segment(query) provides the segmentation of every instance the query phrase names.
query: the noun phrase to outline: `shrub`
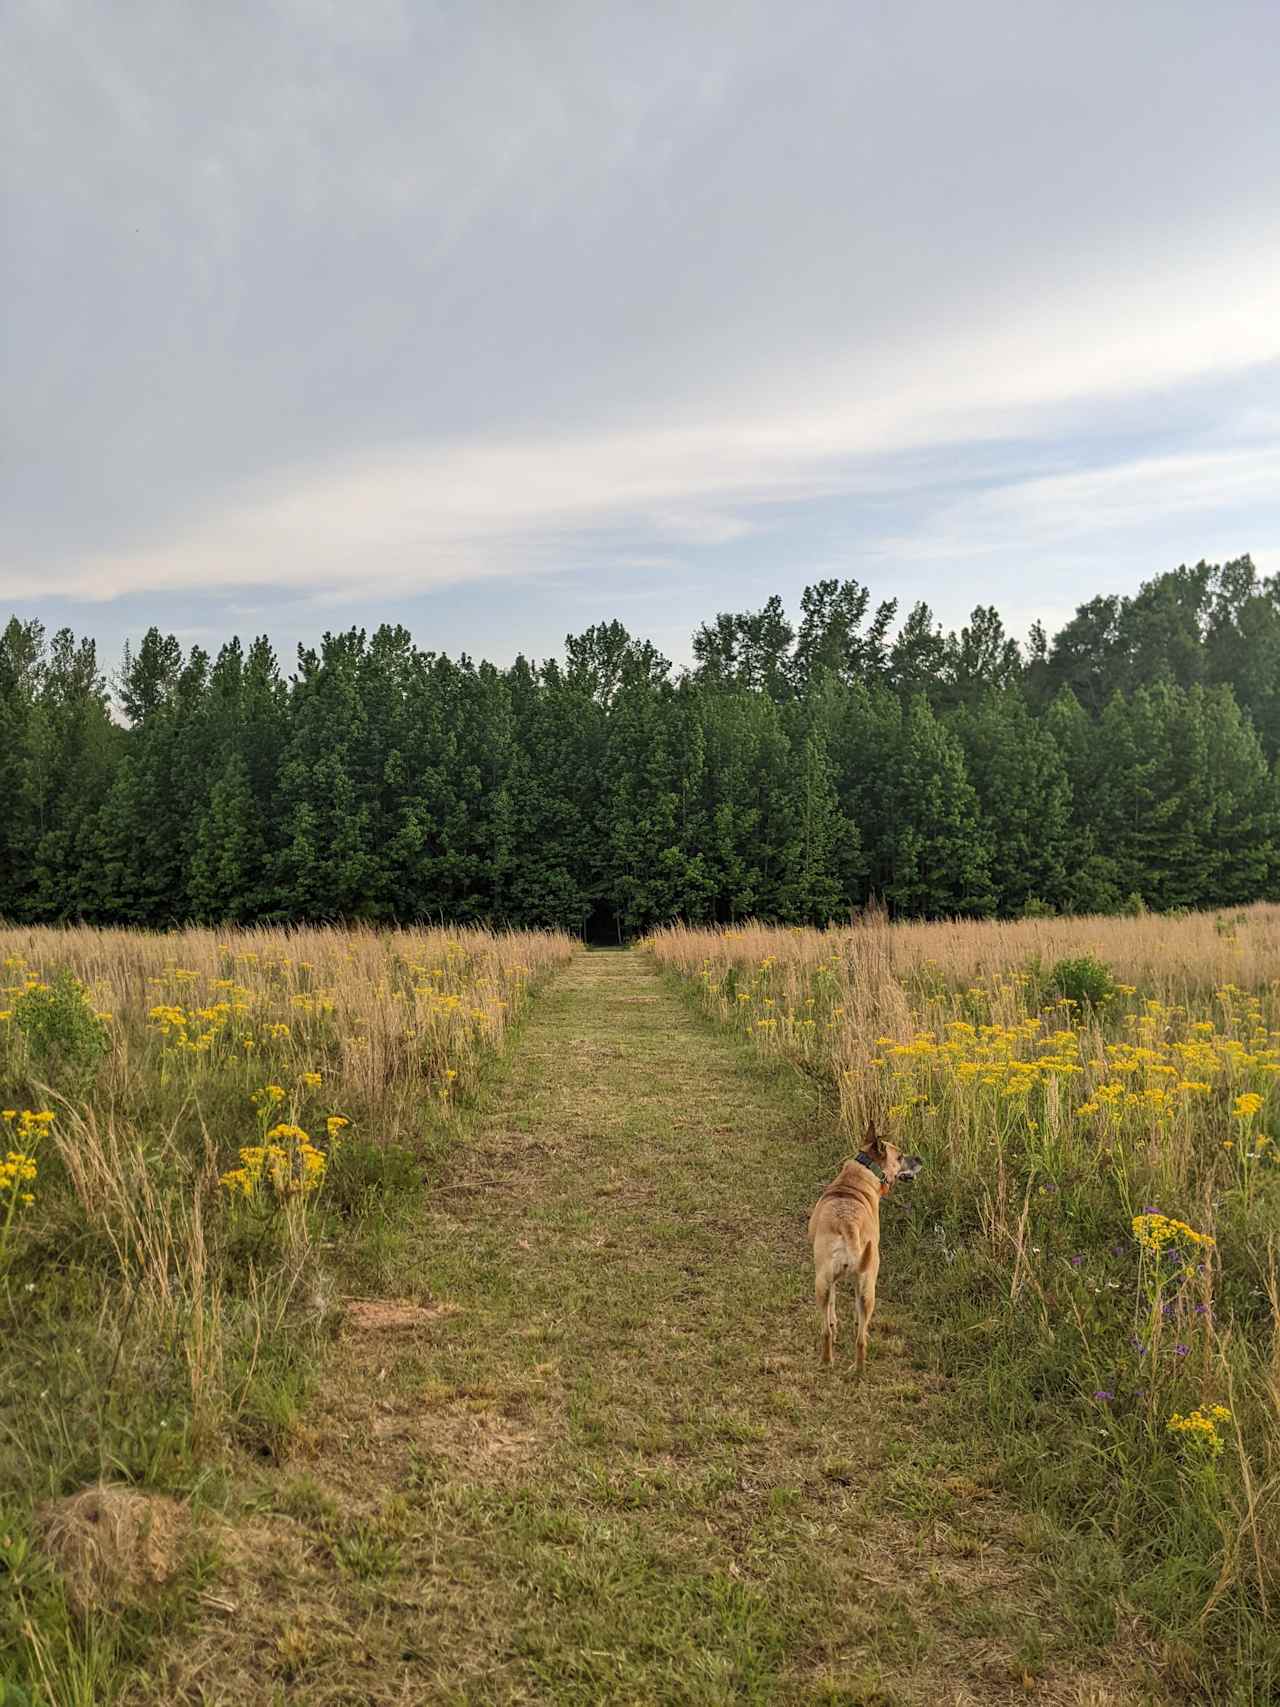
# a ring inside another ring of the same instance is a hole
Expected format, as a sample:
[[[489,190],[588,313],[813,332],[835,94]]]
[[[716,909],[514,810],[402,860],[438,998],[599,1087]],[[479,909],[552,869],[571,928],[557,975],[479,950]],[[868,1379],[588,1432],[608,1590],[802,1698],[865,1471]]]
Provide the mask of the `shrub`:
[[[1078,957],[1061,959],[1056,963],[1051,974],[1050,987],[1063,997],[1083,1008],[1100,1008],[1114,995],[1115,985],[1109,966],[1089,953]]]
[[[1057,916],[1057,909],[1052,905],[1035,896],[1031,896],[1026,899],[1021,910],[1021,916],[1026,919],[1053,918]]]
[[[35,1075],[59,1089],[82,1094],[89,1089],[110,1046],[110,1034],[104,1021],[97,1015],[83,985],[68,968],[61,969],[48,984],[33,982],[17,999],[12,1010],[14,1022],[24,1036]]]

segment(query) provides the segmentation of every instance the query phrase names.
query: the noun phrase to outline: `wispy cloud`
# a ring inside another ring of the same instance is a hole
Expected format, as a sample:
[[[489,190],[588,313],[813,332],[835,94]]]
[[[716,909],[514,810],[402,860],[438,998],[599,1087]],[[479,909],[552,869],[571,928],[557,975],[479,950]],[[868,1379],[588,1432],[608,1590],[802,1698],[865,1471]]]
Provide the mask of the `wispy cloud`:
[[[1145,533],[1155,521],[1181,531],[1191,551],[1207,520],[1217,534],[1216,518],[1260,511],[1269,516],[1280,506],[1280,438],[1274,441],[1212,452],[1128,458],[1106,466],[1016,481],[962,496],[914,532],[882,539],[880,549],[901,560],[956,561],[1002,551],[1038,555],[1048,548],[1067,556],[1078,555],[1082,544],[1104,536],[1120,548],[1135,531]]]
[[[144,590],[274,585],[323,597],[368,590],[372,574],[383,593],[561,569],[583,560],[618,563],[678,546],[725,548],[787,526],[796,511],[818,502],[916,497],[920,519],[913,530],[867,540],[868,549],[900,561],[954,562],[1000,549],[1059,549],[1181,515],[1267,504],[1273,496],[1280,440],[1249,438],[1228,448],[1149,457],[1097,449],[1080,433],[1051,453],[1090,464],[1027,477],[1027,466],[1046,454],[1033,436],[1086,409],[1103,421],[1124,375],[1152,392],[1185,377],[1189,351],[1181,346],[1166,366],[1138,369],[1130,342],[1114,336],[1111,391],[1081,392],[1096,370],[1040,369],[1038,385],[989,339],[963,387],[954,350],[945,349],[848,405],[828,399],[808,412],[709,422],[701,426],[396,447],[272,476],[155,542],[0,571],[0,592],[13,598],[48,593],[97,601]],[[964,489],[940,510],[934,494],[958,483]],[[1031,443],[1010,445],[1019,428]]]

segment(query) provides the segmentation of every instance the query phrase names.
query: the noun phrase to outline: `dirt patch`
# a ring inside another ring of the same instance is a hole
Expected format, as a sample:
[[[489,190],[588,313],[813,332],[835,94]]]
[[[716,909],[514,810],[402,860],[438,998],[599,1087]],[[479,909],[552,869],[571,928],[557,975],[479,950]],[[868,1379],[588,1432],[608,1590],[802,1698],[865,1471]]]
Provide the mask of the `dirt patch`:
[[[497,1406],[478,1407],[465,1401],[432,1410],[416,1431],[418,1442],[472,1477],[488,1476],[502,1469],[515,1469],[535,1459],[545,1447],[547,1430],[534,1420],[510,1416]]]
[[[69,1601],[80,1614],[126,1605],[173,1578],[182,1563],[182,1547],[190,1525],[188,1510],[175,1500],[124,1486],[101,1483],[84,1488],[72,1496],[46,1504],[39,1512],[44,1547],[60,1569]]]
[[[395,1299],[350,1299],[345,1302],[344,1326],[351,1330],[366,1333],[387,1333],[413,1330],[457,1313],[459,1306],[449,1302],[426,1305]]]

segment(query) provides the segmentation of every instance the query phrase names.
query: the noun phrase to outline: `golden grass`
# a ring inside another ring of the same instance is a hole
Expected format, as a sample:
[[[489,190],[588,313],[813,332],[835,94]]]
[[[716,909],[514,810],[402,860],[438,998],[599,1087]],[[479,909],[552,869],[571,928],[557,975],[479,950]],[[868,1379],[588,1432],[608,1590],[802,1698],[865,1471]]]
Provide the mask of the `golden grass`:
[[[854,926],[825,930],[797,927],[779,928],[752,921],[716,932],[677,926],[655,932],[650,940],[662,963],[688,974],[697,972],[711,942],[742,961],[772,956],[783,971],[793,967],[800,973],[837,944],[869,982],[888,976],[901,980],[930,969],[952,984],[970,983],[1036,959],[1049,966],[1060,959],[1092,952],[1108,962],[1119,981],[1133,983],[1167,1001],[1207,994],[1227,982],[1258,990],[1280,977],[1280,903],[1260,903],[1241,909],[1174,916],[1147,914],[1138,917],[1092,916],[1014,920],[890,921],[872,911]]]
[[[248,1079],[272,1069],[328,1068],[347,1096],[402,1105],[428,1087],[445,1102],[474,1082],[478,1064],[500,1039],[528,981],[567,961],[574,945],[561,933],[496,933],[483,928],[379,931],[323,928],[226,930],[190,929],[168,933],[52,927],[0,930],[0,953],[10,1003],[30,979],[67,966],[86,984],[98,1008],[109,1015],[115,1045],[96,1091],[99,1103],[127,1090],[138,1073],[160,1063],[169,1078],[182,1073],[193,1086],[212,1070]],[[167,1007],[185,1016],[166,1028],[156,1012]]]

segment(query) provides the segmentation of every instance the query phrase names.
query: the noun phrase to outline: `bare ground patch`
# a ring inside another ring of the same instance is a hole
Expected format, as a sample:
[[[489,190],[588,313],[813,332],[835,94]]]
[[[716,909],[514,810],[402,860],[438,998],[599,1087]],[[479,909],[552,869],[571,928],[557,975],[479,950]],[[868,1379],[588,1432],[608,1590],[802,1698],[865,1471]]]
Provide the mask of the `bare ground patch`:
[[[425,1327],[456,1312],[460,1306],[450,1302],[425,1305],[402,1299],[354,1298],[344,1301],[344,1327],[349,1332],[375,1334],[409,1332]]]

